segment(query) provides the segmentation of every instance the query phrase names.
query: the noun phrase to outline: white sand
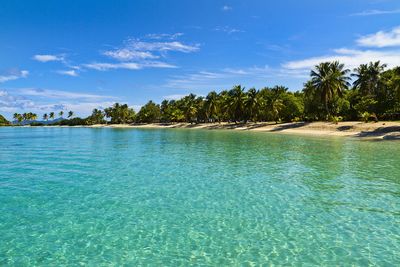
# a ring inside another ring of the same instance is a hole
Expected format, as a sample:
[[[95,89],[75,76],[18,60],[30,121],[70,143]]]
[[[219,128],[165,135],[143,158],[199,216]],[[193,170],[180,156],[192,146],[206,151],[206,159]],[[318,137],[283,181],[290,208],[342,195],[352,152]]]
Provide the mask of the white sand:
[[[326,122],[314,122],[308,123],[300,122],[298,123],[285,123],[281,124],[269,123],[249,123],[245,124],[223,123],[203,123],[199,124],[181,123],[163,124],[159,123],[147,124],[140,124],[98,125],[88,126],[91,127],[125,128],[174,128],[197,129],[226,129],[248,131],[270,132],[309,135],[337,136],[382,139],[400,139],[400,122],[372,122],[368,123],[360,122],[341,122],[337,124]]]

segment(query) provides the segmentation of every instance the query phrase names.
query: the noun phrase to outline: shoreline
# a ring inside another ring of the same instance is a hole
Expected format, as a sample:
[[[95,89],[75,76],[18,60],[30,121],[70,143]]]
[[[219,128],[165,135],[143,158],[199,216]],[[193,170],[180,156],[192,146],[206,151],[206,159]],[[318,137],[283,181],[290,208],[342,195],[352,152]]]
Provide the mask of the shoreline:
[[[183,123],[161,123],[139,124],[100,125],[85,126],[91,128],[116,128],[169,129],[194,129],[217,130],[228,130],[245,131],[264,132],[290,134],[310,135],[319,136],[352,137],[363,139],[388,140],[400,140],[400,122],[385,121],[383,122],[371,122],[367,123],[356,121],[351,121],[347,122],[340,122],[336,124],[329,122],[296,122],[276,124],[272,122],[252,123],[240,123],[236,124],[232,123],[201,123],[197,124]]]
[[[400,140],[400,122],[389,121],[375,122],[345,121],[347,122],[340,122],[336,124],[331,122],[294,122],[277,124],[273,122],[245,123],[229,123],[225,122],[219,123],[200,123],[196,124],[184,123],[160,123],[138,124],[105,124],[74,126],[59,126],[55,125],[41,126],[16,126],[19,127],[40,127],[51,128],[55,127],[66,128],[118,128],[122,129],[126,128],[147,129],[193,129],[216,130],[224,130],[247,131],[262,132],[316,136],[351,137],[361,139],[384,140]]]

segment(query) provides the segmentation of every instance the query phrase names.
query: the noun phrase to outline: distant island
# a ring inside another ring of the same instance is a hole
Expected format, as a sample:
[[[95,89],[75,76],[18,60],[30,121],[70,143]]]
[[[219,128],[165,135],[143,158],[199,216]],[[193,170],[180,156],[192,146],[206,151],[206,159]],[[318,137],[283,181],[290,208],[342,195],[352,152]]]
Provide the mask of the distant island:
[[[209,92],[206,97],[190,94],[178,100],[165,100],[160,104],[150,101],[142,107],[137,113],[126,104],[116,103],[112,106],[104,109],[94,109],[91,115],[85,118],[75,117],[73,111],[43,114],[42,120],[38,122],[38,115],[31,112],[21,114],[15,113],[13,117],[14,121],[10,122],[0,115],[0,126],[21,126],[25,125],[36,126],[85,126],[107,124],[126,124],[139,123],[143,124],[158,123],[188,123],[192,124],[205,123],[247,123],[272,122],[276,123],[326,121],[337,123],[343,121],[380,121],[400,120],[400,67],[389,69],[379,61],[361,65],[352,71],[348,69],[341,63],[335,61],[320,63],[310,72],[310,80],[305,83],[302,91],[292,92],[285,86],[266,87],[261,89],[250,88],[246,91],[242,86],[238,85],[229,90],[224,90],[218,93],[214,91]]]

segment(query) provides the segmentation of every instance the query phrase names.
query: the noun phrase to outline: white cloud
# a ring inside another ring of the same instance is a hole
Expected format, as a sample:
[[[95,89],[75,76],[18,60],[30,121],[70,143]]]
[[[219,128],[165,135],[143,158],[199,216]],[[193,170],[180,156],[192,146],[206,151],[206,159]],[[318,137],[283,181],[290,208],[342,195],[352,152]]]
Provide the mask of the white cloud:
[[[232,7],[227,5],[224,5],[221,9],[224,11],[228,11],[232,10]]]
[[[300,60],[292,61],[282,64],[283,68],[290,70],[310,70],[316,65],[322,62],[333,61],[338,61],[344,64],[349,68],[355,68],[362,64],[370,62],[379,61],[388,64],[389,67],[393,67],[399,65],[400,59],[400,50],[385,51],[369,50],[358,50],[342,49],[334,50],[332,54],[318,57],[314,57]]]
[[[199,44],[191,45],[185,44],[181,42],[174,40],[184,34],[180,33],[174,34],[150,34],[146,36],[147,38],[160,40],[161,39],[166,39],[169,41],[145,41],[138,39],[130,39],[126,41],[124,46],[120,48],[112,50],[106,51],[103,54],[112,58],[123,61],[135,59],[153,59],[161,57],[159,54],[153,54],[158,53],[172,51],[187,53],[195,52],[199,50]]]
[[[43,89],[33,88],[23,88],[16,91],[21,95],[25,96],[42,97],[48,99],[64,99],[85,100],[91,100],[89,101],[104,99],[114,99],[114,97],[109,96],[97,95],[95,94],[79,93],[74,92],[59,90]]]
[[[213,30],[223,32],[230,34],[241,32],[243,32],[243,31],[238,29],[227,26],[218,26]]]
[[[104,71],[112,69],[123,69],[136,70],[141,69],[140,65],[136,63],[91,63],[89,64],[84,64],[83,66],[90,69],[96,69],[94,70]]]
[[[281,83],[290,79],[294,81],[302,80],[308,77],[308,72],[301,70],[292,70],[280,68],[272,68],[268,66],[252,66],[254,67],[236,68],[227,68],[217,71],[203,71],[170,77],[164,86],[169,88],[191,90],[217,90],[229,88],[236,84],[246,84],[252,86],[264,86],[268,85],[270,86]]]
[[[22,110],[29,109],[35,106],[33,101],[22,96],[9,94],[9,92],[4,90],[0,90],[0,111],[3,112],[13,112],[18,110]]]
[[[185,44],[181,42],[174,40],[175,39],[182,35],[182,33],[177,33],[172,35],[170,34],[153,34],[147,35],[147,38],[152,39],[168,39],[168,41],[145,41],[138,39],[130,39],[126,41],[124,46],[116,49],[103,52],[103,54],[114,59],[122,61],[155,59],[161,57],[163,52],[175,51],[176,52],[191,53],[199,50],[199,44],[191,45]]]
[[[178,100],[182,98],[188,94],[174,94],[172,95],[163,96],[163,99],[168,100]]]
[[[155,59],[159,57],[151,53],[146,51],[139,51],[131,50],[127,48],[121,48],[123,49],[119,49],[111,51],[105,51],[103,54],[114,59],[122,61],[128,61],[134,59]]]
[[[381,15],[392,14],[396,14],[400,13],[400,9],[390,10],[379,10],[375,9],[373,10],[367,10],[357,13],[351,14],[351,16],[366,16]]]
[[[380,48],[387,47],[400,46],[400,26],[398,26],[389,31],[380,31],[376,33],[368,35],[362,37],[357,40],[357,44],[361,46],[372,47],[376,47]]]
[[[112,63],[96,63],[84,64],[83,66],[90,69],[93,69],[101,71],[105,71],[115,69],[120,69],[137,70],[145,68],[176,68],[176,66],[164,62],[154,61],[149,62],[136,63],[134,62]]]
[[[181,33],[177,33],[171,34],[160,33],[158,34],[148,34],[147,33],[146,38],[160,40],[158,39],[163,39],[174,40],[183,35],[185,34]]]
[[[387,64],[390,67],[398,66],[400,61],[400,49],[380,49],[382,48],[400,46],[400,26],[395,28],[390,31],[380,31],[376,33],[364,36],[356,40],[356,42],[359,46],[374,47],[374,49],[351,49],[343,48],[334,50],[330,53],[322,56],[318,56],[299,60],[290,61],[282,64],[283,69],[294,71],[309,70],[313,68],[318,64],[322,62],[334,61],[338,61],[346,65],[347,68],[356,68],[361,64],[365,64],[371,62],[380,61]]]
[[[77,74],[76,70],[61,70],[56,72],[62,75],[65,75],[74,77],[78,76],[78,72]]]
[[[197,44],[192,45],[182,44],[184,43],[178,41],[156,42],[147,42],[133,39],[128,42],[127,48],[128,48],[135,51],[154,51],[161,52],[170,51],[174,51],[186,53],[195,52],[199,50],[199,45]]]
[[[94,108],[98,108],[102,109],[110,106],[118,100],[118,98],[109,96],[98,95],[82,93],[77,93],[66,91],[45,89],[45,90],[33,88],[21,88],[23,89],[0,90],[0,112],[6,112],[10,113],[17,112],[34,112],[39,114],[40,117],[42,113],[54,111],[55,112],[62,110],[66,111],[71,110],[78,116],[88,116]]]
[[[14,80],[22,78],[26,78],[29,74],[29,71],[25,70],[20,70],[22,71],[16,70],[14,71],[12,71],[7,74],[3,75],[0,75],[0,83],[2,83],[8,81]]]
[[[38,54],[33,56],[33,59],[40,62],[44,62],[59,61],[64,61],[64,56],[57,55],[43,54]]]
[[[115,62],[108,63],[96,62],[82,65],[84,67],[101,71],[105,71],[115,69],[123,69],[136,70],[146,68],[175,68],[176,66],[156,59],[165,58],[167,52],[174,52],[191,53],[199,50],[199,44],[189,45],[176,40],[178,37],[184,35],[181,33],[177,33],[173,34],[149,34],[144,38],[151,39],[150,41],[145,41],[142,39],[127,39],[122,47],[102,52],[102,54],[119,62],[115,63]]]

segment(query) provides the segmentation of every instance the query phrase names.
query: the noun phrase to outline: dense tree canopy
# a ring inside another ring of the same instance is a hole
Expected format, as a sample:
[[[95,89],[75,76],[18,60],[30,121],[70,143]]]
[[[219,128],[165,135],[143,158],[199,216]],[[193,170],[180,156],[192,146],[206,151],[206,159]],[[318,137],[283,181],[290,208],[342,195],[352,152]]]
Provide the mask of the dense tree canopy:
[[[129,108],[127,104],[120,105],[119,103],[115,103],[113,106],[108,108],[104,109],[105,116],[110,119],[111,123],[119,124],[124,123],[130,123],[134,122],[135,115],[135,111],[131,108]]]

